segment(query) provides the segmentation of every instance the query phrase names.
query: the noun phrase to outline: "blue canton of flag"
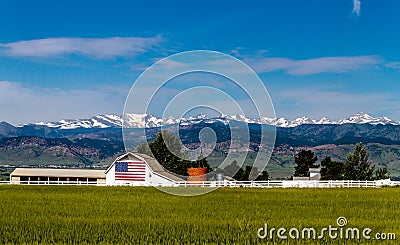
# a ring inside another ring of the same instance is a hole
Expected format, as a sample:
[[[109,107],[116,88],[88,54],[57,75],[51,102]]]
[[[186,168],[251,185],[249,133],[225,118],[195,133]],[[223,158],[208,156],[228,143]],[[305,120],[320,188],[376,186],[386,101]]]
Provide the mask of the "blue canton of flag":
[[[115,172],[128,172],[128,163],[126,162],[117,162],[115,165]]]

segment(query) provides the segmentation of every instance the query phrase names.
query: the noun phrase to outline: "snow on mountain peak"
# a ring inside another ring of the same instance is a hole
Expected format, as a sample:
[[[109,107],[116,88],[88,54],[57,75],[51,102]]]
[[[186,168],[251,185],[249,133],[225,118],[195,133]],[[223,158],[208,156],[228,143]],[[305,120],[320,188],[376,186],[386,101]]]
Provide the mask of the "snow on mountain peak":
[[[400,123],[392,120],[387,117],[382,116],[378,117],[374,117],[368,114],[360,112],[348,118],[339,120],[337,123],[340,124],[352,123],[359,124],[366,124],[379,125],[377,124],[386,125],[400,125]]]
[[[98,115],[100,116],[95,116],[88,119],[74,119],[76,120],[69,119],[65,119],[55,122],[40,122],[31,124],[27,124],[19,126],[20,127],[27,125],[46,126],[52,128],[56,128],[68,130],[68,129],[87,128],[103,128],[118,127],[122,127],[122,118],[116,115]]]
[[[291,120],[284,118],[272,118],[264,117],[256,119],[251,119],[241,115],[235,115],[231,116],[227,115],[222,115],[217,118],[210,118],[203,114],[186,118],[177,118],[173,117],[163,118],[159,118],[151,114],[125,114],[124,118],[116,115],[105,115],[95,116],[88,119],[67,120],[67,119],[56,122],[42,122],[32,124],[34,125],[63,129],[90,128],[120,128],[123,124],[125,127],[138,128],[144,128],[157,127],[174,124],[188,125],[201,122],[210,123],[219,122],[227,125],[231,120],[252,123],[273,125],[279,127],[294,127],[306,124],[349,124],[396,125],[400,125],[400,122],[396,122],[389,118],[384,116],[376,117],[361,112],[347,118],[336,121],[332,121],[326,117],[324,117],[318,120],[313,120],[307,117],[301,117]]]
[[[321,118],[320,120],[316,120],[314,121],[316,125],[317,124],[335,124],[335,122],[332,122],[329,118],[325,117]]]

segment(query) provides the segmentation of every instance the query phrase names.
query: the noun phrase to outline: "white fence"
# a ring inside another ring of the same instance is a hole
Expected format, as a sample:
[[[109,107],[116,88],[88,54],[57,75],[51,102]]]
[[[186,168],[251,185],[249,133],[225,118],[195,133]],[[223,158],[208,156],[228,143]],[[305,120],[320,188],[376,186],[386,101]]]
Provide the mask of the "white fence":
[[[344,180],[337,180],[319,181],[315,180],[305,181],[233,181],[210,181],[188,182],[176,182],[169,186],[171,187],[212,187],[253,188],[363,188],[361,187],[370,188],[377,188],[387,186],[400,186],[400,181],[392,181],[388,180],[366,181]],[[106,184],[90,181],[0,181],[0,184],[7,185],[55,185],[90,186],[106,186]],[[128,182],[122,185],[130,186]]]
[[[176,184],[179,186],[192,186],[211,187],[215,187],[219,186],[223,187],[227,187],[260,188],[359,188],[363,187],[374,188],[388,186],[400,186],[400,181],[392,181],[388,180],[369,181],[342,180],[335,180],[319,181],[315,180],[305,181],[229,181],[221,182],[213,181],[192,183],[186,182],[182,182]]]
[[[66,185],[75,186],[79,185],[98,186],[104,186],[107,184],[103,183],[99,183],[96,181],[0,181],[0,185]]]

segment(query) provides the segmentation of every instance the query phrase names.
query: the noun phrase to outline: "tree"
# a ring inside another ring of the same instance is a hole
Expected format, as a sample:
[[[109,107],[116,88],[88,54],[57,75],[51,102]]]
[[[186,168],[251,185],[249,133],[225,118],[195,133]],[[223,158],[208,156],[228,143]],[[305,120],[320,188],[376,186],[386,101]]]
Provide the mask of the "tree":
[[[246,180],[245,173],[245,172],[238,164],[236,160],[235,159],[232,163],[224,168],[224,173],[228,176],[230,176],[236,180],[240,180],[242,181]],[[248,176],[247,179],[248,181]]]
[[[249,181],[250,174],[251,170],[251,166],[246,166],[244,169],[239,167],[236,160],[235,159],[232,163],[224,168],[224,173],[230,176],[236,180],[243,181]],[[261,174],[254,180],[258,181],[269,180],[269,174],[267,170],[265,170],[261,172]],[[256,173],[257,172],[257,168],[255,168]]]
[[[242,181],[246,181],[249,179],[247,178],[246,180],[246,174],[244,170],[242,169],[244,168],[239,168],[238,172],[232,177],[236,180]]]
[[[309,168],[318,168],[319,166],[320,165],[315,165],[315,163],[318,159],[311,150],[302,150],[302,151],[298,153],[295,157],[295,163],[297,164],[295,168],[295,172],[294,176],[299,177],[306,177],[308,174]]]
[[[321,180],[342,180],[343,178],[343,166],[344,166],[343,162],[332,161],[331,158],[332,157],[325,157],[321,162]]]
[[[239,170],[241,169],[238,165],[237,161],[235,159],[231,164],[227,166],[223,169],[225,174],[228,176],[231,176],[233,179],[237,175]]]
[[[146,143],[148,142],[144,142],[138,145],[136,150],[138,153],[142,153],[150,156],[153,156],[151,152],[151,150],[148,144]]]
[[[375,179],[377,180],[388,179],[390,178],[390,174],[387,167],[382,167],[384,168],[380,168],[376,171],[375,175]]]
[[[367,148],[361,143],[357,143],[354,152],[348,154],[346,160],[344,164],[344,178],[348,180],[373,180],[373,175],[375,167],[371,165],[371,162],[369,162],[369,156],[367,152]]]
[[[147,144],[146,142],[142,144],[137,147],[137,152],[147,154],[154,157],[160,164],[168,170],[174,173],[182,175],[186,175],[187,167],[191,166],[188,161],[184,161],[180,158],[184,155],[181,152],[181,147],[179,138],[167,131],[163,131],[158,133],[154,141]],[[171,153],[170,149],[173,151]]]
[[[263,170],[265,171],[262,171],[260,175],[254,180],[256,181],[266,181],[270,179],[269,176],[269,174],[267,170]]]
[[[180,175],[187,176],[187,168],[192,167],[207,167],[207,172],[210,172],[211,170],[206,158],[200,157],[203,158],[193,162],[184,159],[184,153],[183,153],[179,137],[176,136],[169,132],[165,130],[158,133],[154,141],[148,143],[144,142],[137,147],[137,151],[154,157],[163,167],[172,172]]]

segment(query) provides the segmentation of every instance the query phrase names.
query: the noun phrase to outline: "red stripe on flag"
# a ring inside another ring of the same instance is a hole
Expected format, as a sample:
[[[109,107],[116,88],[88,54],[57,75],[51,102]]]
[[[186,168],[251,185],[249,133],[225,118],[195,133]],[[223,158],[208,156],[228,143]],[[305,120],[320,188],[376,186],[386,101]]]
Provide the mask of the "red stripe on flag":
[[[139,176],[134,177],[130,176],[116,176],[116,178],[114,179],[119,180],[130,180],[143,179],[143,180],[146,179],[142,176],[143,177]]]
[[[140,182],[144,182],[146,180],[144,179],[128,179],[130,180],[124,179],[115,179],[118,180],[123,181],[136,182],[136,181]]]
[[[115,178],[118,179],[133,179],[131,180],[138,179],[144,179],[144,177],[136,176],[137,177],[127,176],[119,176]]]
[[[140,177],[145,177],[145,175],[141,174],[134,174],[136,173],[130,174],[126,174],[120,173],[122,174],[118,174],[114,175],[117,177],[118,176],[125,176]]]

